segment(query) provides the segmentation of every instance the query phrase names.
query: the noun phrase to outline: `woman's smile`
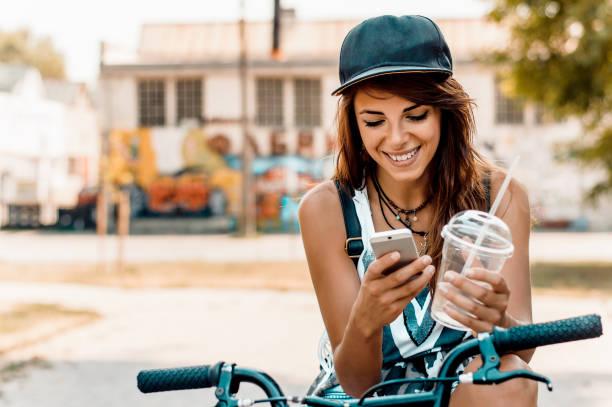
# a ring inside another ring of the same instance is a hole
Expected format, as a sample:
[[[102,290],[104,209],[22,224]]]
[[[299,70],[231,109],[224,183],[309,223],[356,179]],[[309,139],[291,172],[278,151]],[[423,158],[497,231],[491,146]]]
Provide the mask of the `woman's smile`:
[[[398,153],[384,152],[390,159],[393,165],[401,167],[410,165],[417,160],[417,156],[420,149],[420,145],[404,153]]]

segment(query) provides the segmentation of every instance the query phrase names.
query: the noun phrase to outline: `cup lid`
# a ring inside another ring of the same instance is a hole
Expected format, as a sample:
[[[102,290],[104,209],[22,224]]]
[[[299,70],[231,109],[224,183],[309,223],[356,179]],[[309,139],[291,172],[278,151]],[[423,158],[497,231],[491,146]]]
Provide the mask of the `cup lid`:
[[[479,252],[487,253],[494,255],[509,257],[513,254],[513,248],[511,231],[505,222],[499,218],[482,211],[474,210],[467,210],[457,213],[443,228],[441,234],[444,239],[451,239],[470,249],[477,248]],[[484,236],[478,248],[475,244],[479,235],[484,229]]]

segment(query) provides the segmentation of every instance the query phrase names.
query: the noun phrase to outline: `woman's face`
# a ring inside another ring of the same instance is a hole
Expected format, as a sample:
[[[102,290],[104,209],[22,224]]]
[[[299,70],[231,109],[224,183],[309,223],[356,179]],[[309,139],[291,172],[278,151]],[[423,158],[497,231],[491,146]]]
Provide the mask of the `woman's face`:
[[[424,105],[418,105],[404,98],[381,91],[358,89],[354,99],[354,108],[360,134],[366,150],[382,171],[397,181],[415,182],[423,176],[437,149],[440,138],[440,110],[432,106]]]

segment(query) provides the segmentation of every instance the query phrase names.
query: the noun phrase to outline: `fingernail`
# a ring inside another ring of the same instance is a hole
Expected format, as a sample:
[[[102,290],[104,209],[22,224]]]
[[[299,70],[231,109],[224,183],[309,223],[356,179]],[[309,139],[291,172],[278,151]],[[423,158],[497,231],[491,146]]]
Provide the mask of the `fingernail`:
[[[446,294],[448,292],[448,288],[446,286],[442,285],[441,285],[437,288],[444,294]]]
[[[428,255],[422,257],[422,263],[426,265],[428,265],[432,263],[432,258]]]
[[[392,252],[390,257],[391,257],[392,260],[396,260],[400,258],[400,256],[399,252],[395,251],[393,252]]]
[[[432,265],[428,265],[430,266],[425,267],[424,272],[429,273],[433,273],[435,269],[436,268]]]
[[[469,277],[473,277],[475,273],[473,269],[468,269],[465,273],[466,276]]]
[[[444,275],[445,280],[449,281],[453,281],[455,277],[455,273],[451,271],[447,271]]]

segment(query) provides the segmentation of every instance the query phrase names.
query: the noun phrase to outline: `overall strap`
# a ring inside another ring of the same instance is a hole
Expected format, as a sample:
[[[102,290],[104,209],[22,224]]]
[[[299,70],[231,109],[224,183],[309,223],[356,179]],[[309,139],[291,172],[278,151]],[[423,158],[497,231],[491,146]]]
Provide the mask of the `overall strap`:
[[[361,233],[361,227],[354,203],[351,196],[350,197],[337,179],[336,178],[335,183],[339,196],[343,214],[347,239],[344,248],[346,253],[353,261],[356,267],[360,256],[364,248]]]
[[[489,211],[491,207],[491,195],[490,191],[491,181],[491,172],[488,170],[486,170],[484,176],[483,180],[483,184],[486,200],[487,207],[486,210]]]

